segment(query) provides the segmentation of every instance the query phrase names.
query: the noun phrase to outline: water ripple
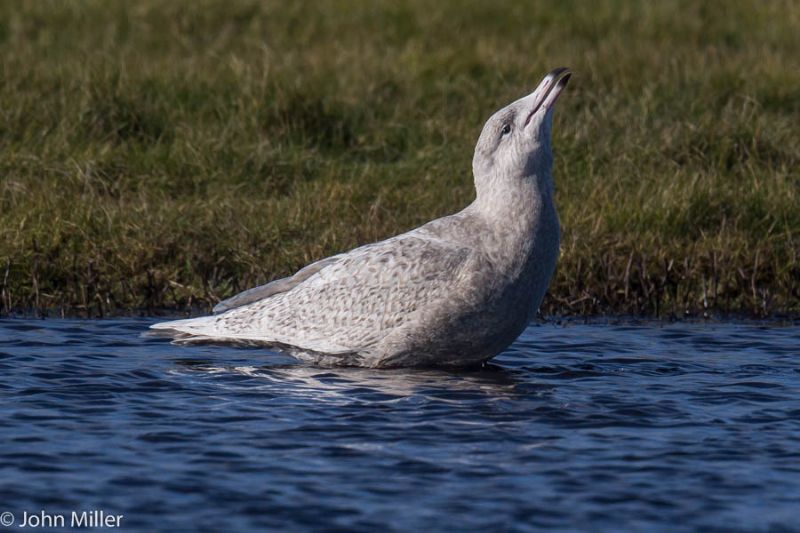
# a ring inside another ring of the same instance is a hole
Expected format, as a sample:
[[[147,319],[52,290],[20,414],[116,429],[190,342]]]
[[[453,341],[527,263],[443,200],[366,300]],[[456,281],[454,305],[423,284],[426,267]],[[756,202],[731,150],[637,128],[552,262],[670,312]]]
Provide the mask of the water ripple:
[[[412,530],[417,529],[693,529],[792,530],[800,503],[800,470],[797,460],[800,418],[800,327],[757,324],[637,323],[533,324],[513,347],[483,368],[457,371],[413,370],[322,369],[301,365],[284,355],[253,349],[173,346],[139,335],[152,321],[147,318],[99,321],[0,320],[0,470],[3,474],[3,510],[34,512],[100,508],[126,517],[128,527],[141,530],[264,529]]]

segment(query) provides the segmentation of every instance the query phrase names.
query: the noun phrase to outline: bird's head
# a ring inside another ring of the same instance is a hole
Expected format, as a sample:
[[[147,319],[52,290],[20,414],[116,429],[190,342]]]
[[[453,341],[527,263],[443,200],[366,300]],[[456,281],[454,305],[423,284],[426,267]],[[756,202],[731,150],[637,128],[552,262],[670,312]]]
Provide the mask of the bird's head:
[[[551,143],[552,111],[557,98],[567,84],[571,74],[567,68],[557,68],[545,76],[536,89],[530,94],[495,112],[486,123],[476,145],[473,161],[473,171],[479,196],[481,192],[480,188],[494,186],[499,181],[505,182],[548,173],[552,164]]]

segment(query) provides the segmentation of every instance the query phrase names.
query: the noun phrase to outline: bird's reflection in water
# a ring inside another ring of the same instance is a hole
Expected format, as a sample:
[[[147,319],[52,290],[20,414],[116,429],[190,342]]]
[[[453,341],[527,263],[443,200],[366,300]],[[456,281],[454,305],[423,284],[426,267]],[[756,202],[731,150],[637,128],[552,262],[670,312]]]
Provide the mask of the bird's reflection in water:
[[[495,364],[485,364],[480,367],[453,369],[418,368],[414,369],[373,369],[354,367],[317,367],[294,362],[287,356],[272,364],[257,365],[245,364],[225,364],[209,359],[181,359],[175,361],[180,370],[187,371],[240,376],[262,380],[264,385],[255,385],[276,392],[304,396],[362,398],[370,395],[398,397],[422,396],[435,397],[441,401],[462,401],[472,396],[478,397],[509,398],[527,395],[546,394],[554,388],[551,384],[536,384],[527,379],[524,371],[505,368]],[[240,383],[231,386],[241,387]]]

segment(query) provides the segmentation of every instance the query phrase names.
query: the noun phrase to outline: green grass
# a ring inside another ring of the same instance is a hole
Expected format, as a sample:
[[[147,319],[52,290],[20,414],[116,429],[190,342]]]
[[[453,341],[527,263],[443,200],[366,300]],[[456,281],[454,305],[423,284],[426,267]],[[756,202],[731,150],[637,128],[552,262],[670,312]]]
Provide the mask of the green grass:
[[[96,315],[143,309],[206,307],[237,291],[289,273],[314,259],[392,235],[463,207],[473,198],[471,155],[479,130],[492,111],[531,90],[550,68],[569,65],[576,74],[558,106],[554,139],[557,200],[563,226],[562,255],[543,313],[673,314],[708,310],[763,314],[800,311],[800,3],[791,1],[537,2],[391,1],[227,2],[91,2],[11,1],[0,5],[0,312],[27,309]]]

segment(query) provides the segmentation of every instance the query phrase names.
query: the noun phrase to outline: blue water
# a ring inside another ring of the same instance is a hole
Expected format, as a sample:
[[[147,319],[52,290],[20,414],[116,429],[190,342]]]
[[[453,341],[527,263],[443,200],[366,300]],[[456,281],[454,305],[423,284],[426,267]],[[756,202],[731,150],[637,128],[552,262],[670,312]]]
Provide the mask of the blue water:
[[[513,347],[482,369],[468,371],[321,369],[298,364],[288,357],[257,349],[173,346],[160,339],[139,337],[150,319],[88,320],[0,320],[0,512],[12,512],[16,521],[8,530],[17,530],[24,513],[67,514],[90,509],[121,516],[126,530],[246,530],[258,528],[397,531],[482,529],[518,531],[545,528],[596,530],[797,530],[800,526],[800,326],[775,327],[756,324],[533,324]]]

